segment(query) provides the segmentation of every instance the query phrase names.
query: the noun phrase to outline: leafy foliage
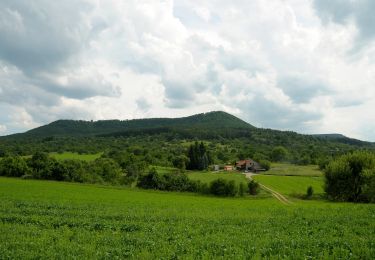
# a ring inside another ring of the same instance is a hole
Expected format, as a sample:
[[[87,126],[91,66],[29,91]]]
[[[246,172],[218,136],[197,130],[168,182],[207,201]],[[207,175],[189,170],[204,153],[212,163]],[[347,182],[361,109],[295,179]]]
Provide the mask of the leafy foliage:
[[[235,182],[234,180],[227,181],[227,180],[220,178],[218,178],[218,179],[211,182],[209,186],[210,195],[211,194],[218,196],[226,196],[233,197],[237,195],[238,191],[238,187]]]
[[[150,189],[170,191],[181,191],[198,192],[201,184],[197,181],[190,180],[186,174],[179,172],[170,173],[164,174],[159,174],[154,167],[149,172],[149,173],[144,175],[139,178],[137,185],[138,187],[146,189]]]
[[[188,162],[187,169],[192,170],[204,170],[208,168],[209,164],[213,163],[212,162],[212,159],[203,142],[200,143],[196,142],[190,146],[188,152],[188,156],[189,160]]]
[[[342,156],[331,162],[326,166],[325,173],[325,191],[330,199],[338,201],[350,201],[354,202],[363,201],[375,201],[372,190],[375,177],[375,154],[373,153],[362,151],[357,151],[352,153]]]
[[[259,189],[259,185],[256,181],[252,180],[248,183],[248,190],[249,194],[253,195],[257,195],[259,193],[260,187]]]

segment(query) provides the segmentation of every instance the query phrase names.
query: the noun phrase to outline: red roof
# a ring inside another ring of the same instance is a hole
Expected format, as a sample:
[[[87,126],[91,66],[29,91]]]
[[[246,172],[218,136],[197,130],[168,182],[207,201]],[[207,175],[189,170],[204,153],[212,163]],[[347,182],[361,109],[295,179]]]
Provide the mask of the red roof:
[[[251,163],[253,161],[250,159],[246,160],[241,160],[236,162],[236,166],[240,166],[245,165],[248,163]]]

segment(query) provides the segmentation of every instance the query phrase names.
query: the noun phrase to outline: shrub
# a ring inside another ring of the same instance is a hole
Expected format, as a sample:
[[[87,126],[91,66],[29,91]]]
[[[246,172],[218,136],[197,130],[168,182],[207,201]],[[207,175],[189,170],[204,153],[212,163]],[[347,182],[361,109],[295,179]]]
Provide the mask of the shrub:
[[[259,163],[261,167],[267,171],[271,168],[271,162],[267,160],[262,159],[264,160],[259,160]]]
[[[201,190],[201,186],[200,182],[190,180],[186,174],[178,172],[165,174],[159,174],[153,167],[148,174],[140,176],[137,185],[138,187],[146,189],[151,189],[171,191],[182,191],[197,192]]]
[[[239,185],[239,191],[238,189],[239,196],[243,197],[245,193],[245,187],[244,183],[241,182]]]
[[[20,177],[24,175],[27,175],[31,173],[31,169],[28,166],[24,159],[20,157],[6,157],[0,160],[0,176],[15,177]]]
[[[257,195],[259,192],[259,184],[253,180],[251,180],[248,184],[248,190],[249,194],[253,195]]]
[[[236,195],[238,192],[238,188],[234,181],[227,181],[224,179],[220,178],[211,182],[209,187],[210,193],[211,194],[218,196],[232,196],[230,197],[236,196]]]
[[[94,178],[98,176],[100,180],[101,179],[106,183],[118,184],[120,183],[120,179],[122,178],[124,174],[122,170],[118,164],[113,160],[108,158],[99,158],[90,164],[90,173],[92,173]]]
[[[329,199],[337,201],[350,201],[354,202],[363,201],[374,201],[374,195],[372,191],[374,179],[375,179],[375,154],[368,152],[358,151],[340,157],[332,161],[326,166],[325,173],[325,190]]]
[[[314,191],[312,186],[309,186],[307,189],[306,194],[306,198],[309,199],[313,196]]]

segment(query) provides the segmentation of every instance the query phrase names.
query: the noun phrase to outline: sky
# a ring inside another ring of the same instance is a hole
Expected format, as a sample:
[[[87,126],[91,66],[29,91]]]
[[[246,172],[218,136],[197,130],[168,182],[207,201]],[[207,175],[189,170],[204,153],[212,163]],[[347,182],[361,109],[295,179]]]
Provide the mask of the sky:
[[[295,131],[301,133],[339,133],[364,140],[375,141],[375,14],[375,0],[251,0],[85,0],[0,0],[0,135],[22,132],[59,119],[76,119],[91,120],[186,116],[198,113],[220,110],[228,112],[258,127]]]

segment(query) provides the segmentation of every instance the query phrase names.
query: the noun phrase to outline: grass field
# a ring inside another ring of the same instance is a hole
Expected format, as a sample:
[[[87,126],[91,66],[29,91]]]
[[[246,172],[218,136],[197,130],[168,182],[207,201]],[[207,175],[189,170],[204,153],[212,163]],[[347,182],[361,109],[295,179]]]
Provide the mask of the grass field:
[[[93,161],[96,159],[101,158],[99,157],[103,154],[102,153],[92,154],[81,154],[69,152],[65,152],[63,153],[50,153],[49,155],[54,158],[58,160],[66,160],[73,159],[87,161]]]
[[[190,194],[149,191],[67,183],[0,178],[0,259],[65,259],[70,258],[83,259],[109,259],[129,257],[139,259],[175,259],[179,258],[198,259],[224,258],[229,259],[269,258],[280,259],[375,259],[375,205],[319,202],[315,201],[298,201],[290,206],[286,206],[271,198],[265,199],[237,198],[231,199],[207,197]]]
[[[322,176],[322,172],[319,169],[317,165],[312,165],[302,166],[284,163],[272,163],[270,171],[264,172],[264,174],[271,175],[292,176],[313,176],[317,177]]]
[[[324,191],[323,190],[324,181],[323,177],[314,177],[292,176],[278,176],[258,175],[253,177],[253,179],[262,184],[272,189],[285,195],[291,195],[306,194],[306,191],[309,186],[313,186],[314,194],[318,195],[322,195]]]

